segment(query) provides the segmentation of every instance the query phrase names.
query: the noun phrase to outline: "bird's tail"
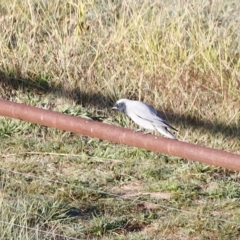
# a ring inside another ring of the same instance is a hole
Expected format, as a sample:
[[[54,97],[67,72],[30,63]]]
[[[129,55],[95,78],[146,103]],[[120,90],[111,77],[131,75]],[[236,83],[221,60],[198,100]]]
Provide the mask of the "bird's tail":
[[[169,138],[177,140],[175,136],[169,131],[168,130],[166,127],[156,127],[157,131],[163,135]]]

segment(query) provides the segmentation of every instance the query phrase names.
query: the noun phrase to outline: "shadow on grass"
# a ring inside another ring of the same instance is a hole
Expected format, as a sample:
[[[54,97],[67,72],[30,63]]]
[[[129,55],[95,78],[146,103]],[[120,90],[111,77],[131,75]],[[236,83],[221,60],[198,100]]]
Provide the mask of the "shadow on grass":
[[[72,98],[77,104],[81,104],[83,107],[88,106],[97,107],[101,109],[108,108],[110,109],[113,104],[112,99],[99,93],[90,94],[81,89],[66,89],[60,84],[57,86],[50,86],[47,80],[43,80],[41,77],[34,79],[26,79],[19,77],[8,75],[0,71],[0,97],[6,99],[11,99],[14,91],[21,90],[24,92],[33,92],[37,94],[45,94],[50,93],[60,98]],[[233,124],[227,125],[223,122],[217,122],[217,120],[212,122],[198,119],[196,117],[176,114],[172,112],[164,111],[166,112],[159,111],[160,115],[166,116],[170,123],[177,128],[178,124],[180,123],[186,126],[186,129],[189,125],[192,128],[200,129],[204,129],[214,134],[221,134],[225,137],[229,137],[240,138],[240,128]]]
[[[17,77],[15,76],[7,75],[0,71],[0,97],[7,100],[13,97],[15,91],[32,92],[38,95],[48,94],[50,93],[60,98],[70,98],[74,100],[77,104],[81,104],[83,106],[95,106],[100,108],[111,107],[113,103],[109,98],[105,96],[100,93],[89,94],[81,89],[77,88],[73,89],[69,89],[64,87],[60,84],[56,86],[51,86],[48,81],[40,77],[37,77],[34,79],[21,78],[21,76]]]
[[[181,115],[170,112],[165,111],[165,115],[163,112],[159,111],[159,113],[163,116],[167,116],[167,118],[171,124],[172,125],[177,127],[179,123],[180,123],[186,127],[184,128],[188,128],[190,127],[194,129],[204,129],[208,131],[213,134],[221,134],[225,137],[234,137],[239,138],[240,136],[240,128],[234,124],[231,124],[227,125],[226,123],[217,121],[217,119],[216,119],[211,122],[210,121],[197,119],[196,117],[189,115]]]

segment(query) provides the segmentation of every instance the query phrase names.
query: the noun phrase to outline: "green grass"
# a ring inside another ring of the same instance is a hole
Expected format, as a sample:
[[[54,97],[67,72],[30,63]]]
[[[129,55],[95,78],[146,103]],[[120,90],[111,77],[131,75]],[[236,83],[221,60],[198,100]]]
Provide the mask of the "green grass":
[[[240,154],[240,113],[239,46],[240,8],[237,0],[195,1],[110,1],[10,1],[0,2],[0,97],[6,99],[81,117],[134,129],[134,124],[126,117],[109,109],[118,98],[127,98],[141,100],[153,105],[178,131],[178,139]],[[0,239],[186,239],[238,239],[240,235],[240,173],[178,158],[65,132],[12,119],[0,117],[0,206]]]

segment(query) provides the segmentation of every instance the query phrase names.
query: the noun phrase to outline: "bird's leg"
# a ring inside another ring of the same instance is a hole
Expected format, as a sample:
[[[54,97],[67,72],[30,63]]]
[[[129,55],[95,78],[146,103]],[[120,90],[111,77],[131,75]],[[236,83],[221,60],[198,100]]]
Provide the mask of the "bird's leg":
[[[140,129],[133,130],[135,131],[133,132],[134,134],[138,132],[141,132],[142,131],[141,127]]]
[[[151,131],[144,131],[143,133],[144,135],[151,134]]]

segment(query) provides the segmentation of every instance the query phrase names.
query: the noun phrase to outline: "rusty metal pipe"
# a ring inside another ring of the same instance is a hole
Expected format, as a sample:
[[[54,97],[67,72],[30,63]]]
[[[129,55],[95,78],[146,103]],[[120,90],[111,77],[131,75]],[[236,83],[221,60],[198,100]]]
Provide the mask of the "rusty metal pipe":
[[[0,99],[0,114],[7,117],[14,118],[46,126],[68,131],[87,136],[106,140],[117,143],[124,144],[170,155],[173,155],[182,158],[222,167],[234,170],[240,170],[240,155],[235,154],[219,150],[215,150],[210,148],[188,143],[165,138],[158,136],[156,139],[154,135],[144,135],[141,133],[133,133],[133,130],[128,129],[111,125],[90,120],[78,117],[76,117],[52,111],[17,103],[12,102]]]

